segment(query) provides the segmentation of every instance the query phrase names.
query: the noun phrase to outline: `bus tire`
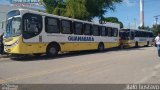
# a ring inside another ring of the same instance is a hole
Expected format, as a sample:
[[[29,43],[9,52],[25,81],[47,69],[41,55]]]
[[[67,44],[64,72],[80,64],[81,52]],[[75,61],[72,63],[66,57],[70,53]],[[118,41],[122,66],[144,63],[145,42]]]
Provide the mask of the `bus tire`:
[[[135,44],[136,49],[137,48],[139,47],[138,42],[135,43]]]
[[[46,52],[47,56],[52,57],[58,54],[59,50],[57,45],[55,44],[51,44],[49,45],[48,46]]]
[[[104,52],[104,44],[103,43],[99,43],[98,47],[98,51],[102,52],[103,50]]]
[[[124,49],[125,48],[124,44],[120,44],[119,47],[120,49]]]
[[[148,40],[146,47],[147,46],[148,47],[150,43],[149,42]]]

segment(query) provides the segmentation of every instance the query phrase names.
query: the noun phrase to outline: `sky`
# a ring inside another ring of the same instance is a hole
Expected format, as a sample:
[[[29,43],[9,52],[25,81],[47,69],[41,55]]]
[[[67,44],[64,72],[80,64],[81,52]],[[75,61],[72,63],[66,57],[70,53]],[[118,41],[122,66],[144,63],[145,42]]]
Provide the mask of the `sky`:
[[[123,3],[115,5],[116,7],[115,11],[109,11],[104,15],[107,17],[116,17],[121,21],[123,22],[125,27],[128,28],[129,28],[129,25],[132,29],[133,28],[135,27],[135,23],[136,21],[136,25],[138,28],[140,21],[140,0],[123,0]],[[154,23],[155,25],[155,20],[154,16],[159,15],[160,15],[160,0],[144,0],[144,22],[145,26],[150,26],[151,28]],[[159,23],[160,21],[160,16],[158,21]]]
[[[123,23],[125,28],[134,28],[135,26],[137,27],[139,26],[140,18],[139,19],[140,15],[140,0],[123,0],[123,2],[119,4],[115,4],[115,9],[114,11],[108,10],[108,12],[106,12],[105,17],[116,17]],[[155,25],[155,20],[154,16],[159,15],[160,15],[160,0],[144,0],[144,22],[145,26],[149,26],[151,27],[154,23]],[[10,4],[10,0],[0,0],[0,5],[8,5]],[[158,21],[159,23],[160,21],[160,16]],[[95,22],[98,19],[94,19]]]

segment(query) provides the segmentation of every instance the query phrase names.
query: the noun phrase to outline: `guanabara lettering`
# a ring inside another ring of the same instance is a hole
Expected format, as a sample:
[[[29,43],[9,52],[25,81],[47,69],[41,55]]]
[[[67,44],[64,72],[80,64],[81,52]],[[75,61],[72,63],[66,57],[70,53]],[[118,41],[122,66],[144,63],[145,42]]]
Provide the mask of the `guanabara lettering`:
[[[92,37],[88,37],[76,36],[69,36],[68,39],[70,41],[94,41],[94,38]]]

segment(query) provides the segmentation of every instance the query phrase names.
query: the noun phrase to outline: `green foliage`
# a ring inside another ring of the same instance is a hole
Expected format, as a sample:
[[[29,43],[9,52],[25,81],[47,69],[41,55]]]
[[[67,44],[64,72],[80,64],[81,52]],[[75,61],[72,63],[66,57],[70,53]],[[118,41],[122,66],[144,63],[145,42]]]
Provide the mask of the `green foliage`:
[[[119,22],[118,18],[114,17],[109,17],[101,19],[106,22],[110,22],[114,23]]]
[[[46,12],[51,14],[62,15],[60,16],[65,16],[78,19],[86,20],[90,21],[95,17],[103,18],[103,16],[108,9],[112,10],[116,9],[115,8],[114,4],[117,3],[119,3],[123,1],[121,0],[41,0],[42,5],[44,5],[46,9]]]
[[[149,31],[152,29],[148,26],[144,26],[140,27],[139,25],[138,29],[141,29]]]
[[[153,24],[152,30],[154,34],[154,35],[158,35],[159,32],[160,34],[160,25],[157,25],[157,27],[154,25]]]
[[[64,2],[62,1],[64,0],[40,0],[40,3],[46,8],[46,12],[50,14],[54,14],[59,15],[63,14],[65,11],[66,6]]]
[[[109,22],[116,23],[120,24],[120,28],[123,28],[123,23],[122,22],[117,19],[119,18],[113,17],[108,17],[106,18],[102,18],[100,21],[100,23],[104,23]]]
[[[105,13],[105,11],[106,13],[108,9],[112,10],[116,9],[115,8],[114,4],[117,3],[119,3],[123,1],[121,0],[86,0],[86,6],[87,10],[89,13],[89,18],[88,19],[90,20],[95,17],[103,18],[103,16]]]
[[[121,21],[117,22],[120,24],[120,28],[123,28],[124,26],[122,22]]]
[[[65,2],[64,4],[61,0],[58,2],[57,1],[57,5],[53,11],[53,14],[61,16],[64,16],[66,11],[65,7],[66,8]]]
[[[78,19],[85,20],[87,19],[88,15],[88,13],[85,6],[86,0],[75,0],[77,1],[73,0],[66,0],[66,11],[65,16]]]

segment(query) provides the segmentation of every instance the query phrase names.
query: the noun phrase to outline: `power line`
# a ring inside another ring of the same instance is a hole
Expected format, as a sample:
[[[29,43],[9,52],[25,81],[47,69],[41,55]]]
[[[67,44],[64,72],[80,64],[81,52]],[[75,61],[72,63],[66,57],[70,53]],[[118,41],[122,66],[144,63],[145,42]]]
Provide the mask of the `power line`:
[[[160,17],[160,15],[157,15],[153,17],[156,19],[156,29],[157,27],[158,21],[158,17]]]

